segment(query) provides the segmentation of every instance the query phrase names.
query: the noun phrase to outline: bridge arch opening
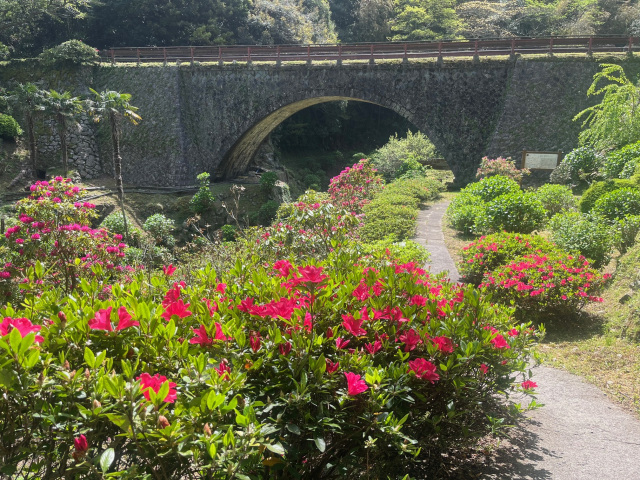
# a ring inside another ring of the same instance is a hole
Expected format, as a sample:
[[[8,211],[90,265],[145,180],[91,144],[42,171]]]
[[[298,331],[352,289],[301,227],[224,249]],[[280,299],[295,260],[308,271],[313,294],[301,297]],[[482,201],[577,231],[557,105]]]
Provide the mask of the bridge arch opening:
[[[227,152],[217,169],[215,177],[220,180],[234,178],[246,172],[261,146],[277,128],[297,113],[314,106],[330,102],[344,102],[366,104],[378,107],[379,111],[386,111],[385,115],[395,117],[404,121],[396,122],[401,127],[392,131],[390,126],[387,134],[382,134],[377,143],[372,142],[368,149],[362,149],[365,153],[369,153],[373,150],[385,144],[388,140],[390,135],[397,133],[399,137],[404,137],[409,129],[414,132],[419,130],[406,111],[389,107],[379,103],[346,96],[320,96],[291,103],[277,109],[257,122],[244,133]],[[422,133],[430,137],[428,132],[421,129]]]

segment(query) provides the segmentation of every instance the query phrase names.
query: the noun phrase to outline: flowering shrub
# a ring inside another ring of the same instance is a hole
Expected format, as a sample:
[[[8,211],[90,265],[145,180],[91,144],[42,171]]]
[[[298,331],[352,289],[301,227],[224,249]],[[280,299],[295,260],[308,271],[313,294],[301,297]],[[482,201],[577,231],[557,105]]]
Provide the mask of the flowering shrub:
[[[23,294],[39,292],[49,285],[60,285],[68,292],[76,289],[84,279],[108,280],[112,272],[121,271],[126,247],[120,235],[112,235],[103,229],[92,229],[89,222],[96,217],[93,204],[81,201],[86,191],[72,184],[70,180],[57,177],[49,182],[40,181],[30,187],[30,196],[16,203],[16,210],[19,224],[6,230],[4,238],[0,240],[7,247],[8,255],[0,266],[0,294],[5,302],[19,295],[16,288],[19,284]]]
[[[526,359],[537,333],[527,324],[513,325],[508,309],[492,305],[470,287],[451,284],[420,269],[414,264],[378,263],[337,251],[327,262],[294,264],[282,259],[272,263],[242,263],[218,276],[210,267],[192,273],[192,284],[172,280],[176,270],[167,267],[161,275],[136,275],[126,284],[113,284],[105,296],[99,283],[85,283],[82,295],[71,296],[53,287],[21,310],[5,305],[0,310],[0,385],[3,391],[0,415],[6,422],[0,437],[0,464],[6,476],[28,471],[40,477],[48,471],[74,479],[115,472],[124,478],[227,478],[232,471],[237,478],[332,478],[366,474],[382,479],[415,456],[424,461],[439,457],[440,450],[460,445],[489,430],[486,411],[496,411],[495,395],[512,391],[530,392]]]
[[[337,176],[331,179],[328,191],[333,202],[338,206],[349,210],[358,214],[362,212],[363,207],[379,192],[383,189],[383,179],[378,175],[376,170],[368,160],[363,159],[351,167],[347,167]]]
[[[487,204],[485,222],[482,226],[482,231],[501,231],[529,233],[542,227],[545,220],[545,211],[541,202],[531,193],[524,193],[520,192],[502,195],[491,201]]]
[[[525,168],[519,169],[515,166],[515,162],[510,157],[506,158],[500,157],[496,159],[491,159],[487,157],[483,157],[480,166],[477,171],[476,178],[480,179],[498,175],[509,178],[519,183],[521,182],[523,177],[530,174],[530,170]]]
[[[545,184],[534,191],[535,198],[541,202],[546,212],[546,216],[550,218],[559,213],[567,211],[573,211],[577,210],[578,203],[570,188],[568,186],[552,184]]]
[[[595,268],[600,268],[608,263],[612,254],[613,238],[610,227],[599,218],[595,216],[582,214],[578,212],[569,212],[562,214],[558,214],[551,219],[549,226],[552,241],[565,251],[582,255],[591,260]]]
[[[467,282],[478,284],[482,281],[484,274],[490,272],[507,263],[512,259],[527,254],[536,254],[541,255],[559,252],[559,247],[538,235],[521,234],[501,232],[479,238],[461,250],[462,261],[459,266],[459,272]]]
[[[609,274],[602,275],[596,270],[590,267],[589,262],[583,257],[575,257],[565,253],[558,252],[545,254],[533,254],[521,256],[485,275],[480,287],[486,287],[487,291],[494,294],[493,298],[507,304],[513,303],[516,307],[516,311],[553,313],[561,315],[574,313],[590,301],[601,302],[601,298],[595,296],[609,277]]]
[[[456,230],[465,234],[473,234],[480,230],[480,228],[486,216],[485,205],[481,198],[477,196],[469,194],[463,191],[452,200],[447,210],[447,218],[450,225]]]

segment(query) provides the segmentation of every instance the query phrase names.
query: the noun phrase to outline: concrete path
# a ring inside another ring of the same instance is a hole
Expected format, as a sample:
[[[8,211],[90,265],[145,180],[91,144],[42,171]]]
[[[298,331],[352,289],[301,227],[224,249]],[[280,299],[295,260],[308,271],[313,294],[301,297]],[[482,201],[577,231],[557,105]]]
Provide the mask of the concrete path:
[[[526,413],[527,418],[510,432],[509,439],[501,444],[483,467],[472,478],[487,480],[507,479],[520,480],[552,479],[557,480],[640,480],[640,421],[614,404],[596,387],[586,383],[576,376],[560,370],[539,366],[533,368],[533,379],[538,385],[537,401],[544,404],[542,408]],[[436,268],[456,273],[452,278],[458,279],[454,264],[444,244],[441,226],[442,216],[449,202],[440,202],[422,212],[418,220],[418,242],[426,242],[432,256],[430,263],[434,272]]]
[[[445,271],[449,272],[449,278],[454,282],[459,282],[459,275],[456,267],[445,245],[442,229],[442,225],[443,217],[449,204],[448,200],[434,204],[426,210],[421,210],[418,215],[416,237],[413,239],[427,248],[431,255],[430,261],[426,264],[433,273],[439,273]]]

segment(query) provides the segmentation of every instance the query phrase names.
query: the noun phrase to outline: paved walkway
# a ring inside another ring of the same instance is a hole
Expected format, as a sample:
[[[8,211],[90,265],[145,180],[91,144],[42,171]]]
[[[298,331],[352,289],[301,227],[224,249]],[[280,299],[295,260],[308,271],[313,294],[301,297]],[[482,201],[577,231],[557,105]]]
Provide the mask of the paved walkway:
[[[550,479],[559,480],[640,480],[640,421],[614,404],[596,387],[586,383],[576,376],[560,370],[540,366],[533,368],[533,379],[538,385],[537,400],[545,406],[527,414],[526,419],[513,429],[509,439],[500,446],[488,463],[474,478],[489,480],[501,479],[528,480]],[[441,224],[448,202],[441,202],[420,213],[417,242],[426,243],[432,256],[430,264],[433,271],[449,270],[452,279],[458,280],[458,275],[453,262],[444,244]]]

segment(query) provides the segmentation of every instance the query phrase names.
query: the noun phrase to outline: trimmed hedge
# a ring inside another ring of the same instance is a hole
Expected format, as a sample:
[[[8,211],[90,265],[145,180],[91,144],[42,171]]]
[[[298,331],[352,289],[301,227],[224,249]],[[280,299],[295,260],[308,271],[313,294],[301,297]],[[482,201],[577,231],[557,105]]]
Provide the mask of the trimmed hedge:
[[[580,211],[584,213],[590,212],[593,208],[595,204],[603,195],[622,188],[639,188],[632,180],[622,179],[610,179],[608,180],[593,183],[584,193],[581,198],[579,203]]]

